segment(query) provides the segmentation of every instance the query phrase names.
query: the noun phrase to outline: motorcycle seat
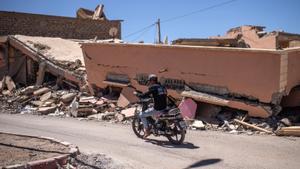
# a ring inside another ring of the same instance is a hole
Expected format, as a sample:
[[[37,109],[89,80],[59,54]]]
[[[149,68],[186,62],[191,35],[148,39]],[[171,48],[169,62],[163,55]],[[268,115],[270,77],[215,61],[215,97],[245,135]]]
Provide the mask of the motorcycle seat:
[[[166,113],[160,114],[160,116],[158,117],[163,118],[170,118],[175,117],[181,113],[179,111],[178,113],[172,114]]]
[[[178,108],[167,108],[165,109],[160,111],[159,115],[157,116],[160,118],[171,118],[175,117],[180,114],[180,112]]]

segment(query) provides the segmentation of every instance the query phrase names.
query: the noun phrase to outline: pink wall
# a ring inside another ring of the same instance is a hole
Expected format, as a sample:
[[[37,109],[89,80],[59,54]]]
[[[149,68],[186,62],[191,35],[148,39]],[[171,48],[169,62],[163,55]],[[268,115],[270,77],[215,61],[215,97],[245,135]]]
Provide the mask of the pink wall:
[[[165,77],[185,80],[185,82],[194,82],[216,86],[227,87],[230,92],[242,94],[257,98],[262,102],[270,103],[273,93],[279,91],[280,57],[281,55],[277,52],[269,50],[261,50],[245,49],[229,48],[174,46],[152,45],[130,44],[82,44],[88,76],[88,80],[91,84],[95,84],[100,87],[106,86],[102,83],[105,79],[107,72],[114,72],[129,75],[132,84],[142,89],[145,87],[137,85],[134,79],[137,73],[154,73],[161,77]],[[158,72],[163,69],[167,69],[166,72],[160,73]]]
[[[300,51],[299,49],[295,50],[296,49],[289,49],[291,50],[287,50],[288,56],[288,67],[287,82],[286,91],[288,95],[284,97],[283,98],[281,105],[285,107],[293,107],[300,106],[300,86],[297,85],[300,85]],[[299,86],[296,88],[294,87]]]

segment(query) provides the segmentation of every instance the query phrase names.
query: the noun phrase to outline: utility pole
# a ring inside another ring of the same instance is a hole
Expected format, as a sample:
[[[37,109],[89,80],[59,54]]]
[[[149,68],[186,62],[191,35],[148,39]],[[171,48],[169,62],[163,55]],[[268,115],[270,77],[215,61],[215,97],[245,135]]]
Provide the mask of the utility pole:
[[[157,23],[156,21],[157,29],[157,34],[158,32],[157,36],[158,42],[156,43],[161,44],[162,43],[161,40],[161,36],[160,23],[160,19],[158,19]]]

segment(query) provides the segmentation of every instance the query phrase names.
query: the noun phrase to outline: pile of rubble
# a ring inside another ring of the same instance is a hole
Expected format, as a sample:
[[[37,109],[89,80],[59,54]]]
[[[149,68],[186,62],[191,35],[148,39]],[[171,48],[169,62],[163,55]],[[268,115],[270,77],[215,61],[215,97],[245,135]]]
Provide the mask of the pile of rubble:
[[[63,89],[57,85],[52,85],[46,84],[39,86],[30,86],[17,89],[16,85],[9,76],[5,76],[0,83],[0,101],[2,105],[1,111],[7,111],[13,113],[46,115],[64,117],[74,117],[80,120],[104,120],[112,122],[118,122],[129,123],[129,120],[135,115],[136,107],[133,103],[137,102],[138,98],[133,94],[134,88],[124,87],[121,92],[116,94],[112,92],[108,95],[91,96],[89,93],[72,89]],[[284,117],[274,116],[267,118],[259,118],[249,117],[246,112],[233,110],[209,104],[202,104],[198,106],[196,119],[186,120],[192,130],[217,130],[237,134],[244,133],[249,135],[258,134],[268,134],[287,135],[300,136],[300,127],[288,118]]]
[[[190,129],[195,130],[215,130],[228,132],[234,134],[242,134],[242,133],[250,135],[257,134],[270,134],[283,135],[300,136],[300,127],[298,123],[293,123],[290,119],[286,117],[272,116],[268,118],[249,117],[247,113],[242,111],[230,110],[222,109],[218,107],[210,105],[210,113],[205,112],[205,116],[201,115],[196,117],[195,120],[190,120]]]
[[[66,117],[75,117],[80,119],[97,120],[105,120],[117,122],[125,121],[134,116],[136,108],[129,105],[138,98],[133,98],[133,92],[128,92],[129,89],[124,89],[120,95],[119,99],[110,95],[99,97],[92,96],[87,93],[72,89],[67,90],[65,89],[59,89],[58,85],[52,86],[46,84],[39,86],[30,86],[16,89],[16,86],[9,76],[5,76],[1,82],[0,90],[1,92],[0,96],[2,104],[2,109],[11,113],[30,114],[44,115]]]

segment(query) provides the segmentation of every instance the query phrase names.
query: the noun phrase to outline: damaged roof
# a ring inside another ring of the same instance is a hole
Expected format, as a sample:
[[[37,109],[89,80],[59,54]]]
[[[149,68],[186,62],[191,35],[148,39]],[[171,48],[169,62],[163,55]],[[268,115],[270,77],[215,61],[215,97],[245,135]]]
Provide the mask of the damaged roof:
[[[84,63],[82,51],[79,42],[74,40],[58,38],[46,37],[25,36],[23,35],[14,35],[15,38],[32,48],[36,49],[49,59],[53,59],[57,61],[68,62],[74,62],[79,59],[84,66]]]

